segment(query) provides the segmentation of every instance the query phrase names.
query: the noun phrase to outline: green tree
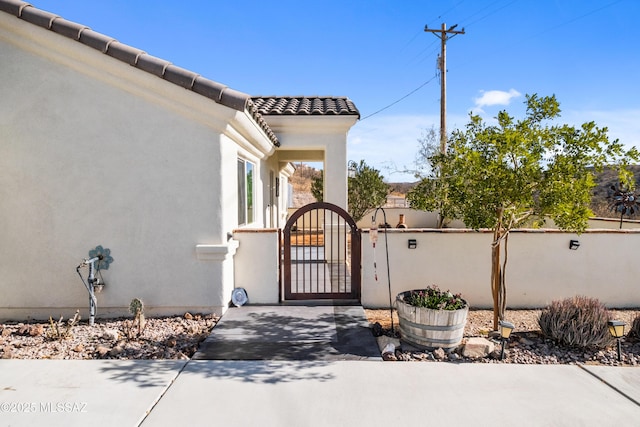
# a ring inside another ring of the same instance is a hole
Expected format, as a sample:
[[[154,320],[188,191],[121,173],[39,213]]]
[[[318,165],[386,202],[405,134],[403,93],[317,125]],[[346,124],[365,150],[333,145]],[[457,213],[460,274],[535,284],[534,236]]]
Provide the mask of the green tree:
[[[369,210],[383,205],[386,201],[386,197],[389,191],[389,187],[384,181],[378,170],[369,167],[362,159],[359,164],[353,161],[349,161],[349,169],[351,173],[348,179],[348,212],[357,223],[364,215]],[[323,200],[323,174],[313,178],[311,189],[313,195],[318,202]]]
[[[319,175],[312,178],[311,188],[311,192],[314,197],[318,202],[322,202],[323,200],[323,173],[321,170]]]
[[[414,172],[416,178],[424,177],[407,193],[406,198],[412,208],[422,210],[430,211],[438,213],[438,221],[437,228],[442,228],[455,216],[450,210],[451,206],[446,203],[446,186],[444,182],[438,178],[440,174],[439,166],[433,161],[435,156],[440,153],[440,136],[433,127],[428,130],[424,131],[418,140],[419,144],[419,150],[416,156],[415,164],[417,169]],[[428,173],[425,178],[425,170]],[[430,194],[430,198],[425,196]]]
[[[389,187],[384,181],[378,170],[367,165],[364,160],[360,160],[359,164],[353,161],[349,161],[349,169],[352,173],[348,180],[348,210],[350,214],[356,222],[360,220],[366,212],[374,208],[381,206],[385,203],[389,191]]]
[[[506,268],[508,256],[508,238],[510,230],[527,225],[540,226],[546,217],[551,217],[560,229],[580,233],[586,229],[588,219],[592,214],[590,209],[591,191],[595,185],[594,174],[608,164],[617,164],[621,184],[628,188],[634,185],[631,175],[626,168],[630,160],[638,161],[638,153],[635,147],[626,152],[619,140],[609,141],[606,128],[598,128],[594,122],[585,123],[578,127],[552,124],[560,115],[560,108],[555,96],[539,97],[534,94],[526,97],[526,117],[518,121],[503,111],[496,116],[497,124],[488,126],[478,115],[470,115],[470,121],[464,129],[453,131],[446,153],[435,154],[430,158],[433,174],[422,180],[411,195],[411,206],[425,209],[442,208],[442,215],[463,220],[468,227],[475,229],[488,228],[493,229],[491,283],[494,311],[494,328],[498,328],[498,320],[503,319],[506,306]]]

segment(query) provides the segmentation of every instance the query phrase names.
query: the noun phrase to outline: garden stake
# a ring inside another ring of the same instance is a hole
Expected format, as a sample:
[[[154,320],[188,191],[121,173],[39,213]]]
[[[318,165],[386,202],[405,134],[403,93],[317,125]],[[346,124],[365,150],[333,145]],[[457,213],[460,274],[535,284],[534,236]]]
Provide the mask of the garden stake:
[[[394,332],[393,309],[392,303],[391,288],[390,272],[389,265],[389,255],[387,234],[388,230],[387,219],[385,210],[381,207],[377,207],[372,217],[373,228],[375,231],[375,238],[372,238],[374,251],[374,266],[375,278],[377,282],[377,275],[375,257],[375,242],[377,239],[377,227],[375,223],[378,210],[382,210],[385,230],[385,241],[386,259],[388,282],[389,300],[389,304],[391,323],[391,329],[392,335]]]

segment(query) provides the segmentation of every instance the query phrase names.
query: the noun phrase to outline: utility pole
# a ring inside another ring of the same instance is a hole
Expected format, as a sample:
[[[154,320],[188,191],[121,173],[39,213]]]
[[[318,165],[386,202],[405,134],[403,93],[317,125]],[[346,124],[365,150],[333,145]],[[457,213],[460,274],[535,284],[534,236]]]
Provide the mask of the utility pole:
[[[447,29],[445,23],[442,23],[441,29],[429,29],[426,24],[425,27],[424,32],[430,32],[437,36],[441,41],[441,54],[438,63],[438,67],[441,73],[441,92],[440,133],[440,150],[443,155],[446,150],[447,135],[446,132],[446,41],[458,34],[465,34],[464,28],[458,31],[455,30],[457,24]]]

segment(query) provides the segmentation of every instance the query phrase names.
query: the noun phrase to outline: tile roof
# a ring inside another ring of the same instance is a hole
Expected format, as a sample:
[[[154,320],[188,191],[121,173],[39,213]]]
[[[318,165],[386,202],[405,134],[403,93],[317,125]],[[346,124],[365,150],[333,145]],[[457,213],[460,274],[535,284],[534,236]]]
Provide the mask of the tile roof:
[[[0,10],[15,16],[20,19],[72,39],[137,68],[157,76],[177,85],[211,99],[217,103],[237,110],[248,112],[268,137],[274,145],[279,146],[279,142],[276,136],[254,105],[249,95],[232,89],[220,83],[205,78],[191,71],[178,67],[167,61],[150,55],[138,49],[119,42],[111,37],[94,31],[83,25],[66,20],[54,14],[34,7],[28,3],[18,0],[0,0]]]
[[[260,127],[267,135],[274,145],[279,146],[279,141],[262,116],[267,115],[324,115],[328,116],[353,115],[360,117],[359,112],[352,101],[345,97],[322,97],[316,96],[254,97],[203,77],[191,71],[178,67],[167,61],[150,55],[139,49],[119,42],[111,37],[94,31],[84,25],[69,21],[49,12],[36,8],[22,0],[0,0],[0,10],[13,15],[20,19],[74,40],[139,69],[164,79],[172,83],[211,99],[220,104],[237,110],[248,112]]]
[[[349,98],[343,97],[323,97],[315,96],[311,97],[301,96],[287,96],[283,97],[269,96],[267,97],[252,97],[253,102],[260,114],[265,115],[353,115],[359,116],[359,112],[355,105]]]

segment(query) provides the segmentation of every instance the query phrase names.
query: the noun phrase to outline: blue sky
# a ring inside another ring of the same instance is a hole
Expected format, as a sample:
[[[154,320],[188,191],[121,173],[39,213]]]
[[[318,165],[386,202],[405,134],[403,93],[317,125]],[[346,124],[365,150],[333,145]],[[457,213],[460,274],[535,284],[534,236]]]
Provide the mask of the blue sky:
[[[525,94],[556,95],[562,108],[561,122],[577,125],[589,120],[608,127],[610,137],[640,148],[640,25],[640,0],[446,0],[434,1],[368,0],[306,1],[192,0],[188,2],[149,0],[32,0],[33,5],[82,24],[238,90],[254,95],[318,95],[349,96],[360,110],[361,120],[351,129],[348,140],[349,160],[363,160],[381,171],[388,181],[414,181],[413,176],[395,171],[413,167],[421,134],[432,127],[439,128],[440,88],[435,66],[440,49],[440,39],[423,29],[457,24],[466,34],[453,37],[447,42],[447,130],[466,125],[471,110],[489,120],[504,109],[521,118]]]

